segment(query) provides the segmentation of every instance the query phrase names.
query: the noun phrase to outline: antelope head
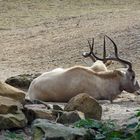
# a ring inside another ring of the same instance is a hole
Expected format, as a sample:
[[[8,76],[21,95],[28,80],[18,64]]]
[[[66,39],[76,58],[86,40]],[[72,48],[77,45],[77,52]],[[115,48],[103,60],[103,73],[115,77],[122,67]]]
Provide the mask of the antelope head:
[[[94,63],[95,62],[97,61],[95,60],[99,60],[106,64],[107,64],[108,61],[117,61],[124,65],[125,67],[126,68],[115,69],[114,72],[115,72],[120,76],[121,76],[120,84],[121,86],[120,85],[121,90],[120,88],[121,91],[124,90],[128,92],[132,93],[139,90],[140,88],[139,84],[135,77],[136,77],[135,74],[134,69],[133,71],[131,62],[128,61],[120,58],[118,55],[118,50],[117,46],[113,40],[109,37],[106,34],[104,37],[103,52],[104,52],[103,54],[103,58],[101,58],[97,57],[93,51],[94,43],[94,37],[92,40],[92,45],[88,40],[89,48],[90,48],[90,52],[84,52],[83,55],[85,57],[90,57]],[[108,38],[113,44],[114,49],[115,53],[115,57],[109,57],[111,56],[106,57],[106,38]]]

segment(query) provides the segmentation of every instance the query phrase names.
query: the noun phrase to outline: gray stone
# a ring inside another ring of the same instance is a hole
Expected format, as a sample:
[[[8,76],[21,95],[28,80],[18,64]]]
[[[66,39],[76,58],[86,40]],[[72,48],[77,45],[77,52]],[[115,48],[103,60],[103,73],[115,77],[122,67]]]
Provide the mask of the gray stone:
[[[55,120],[56,118],[55,114],[54,116],[51,110],[47,108],[44,104],[31,104],[29,105],[30,104],[24,106],[24,112],[30,124],[34,119],[40,118],[41,119]]]
[[[24,114],[20,111],[16,112],[18,113],[10,114],[12,113],[4,114],[0,114],[0,129],[4,129],[17,128],[22,128],[26,126],[27,124],[27,120]]]
[[[35,73],[37,74],[23,74],[15,76],[9,78],[4,82],[8,83],[8,84],[21,89],[28,89],[31,82],[31,81],[40,75],[42,74],[39,73]]]
[[[82,93],[74,97],[68,102],[64,108],[65,111],[72,111],[76,110],[80,111],[84,113],[86,118],[96,119],[97,120],[101,120],[102,113],[102,109],[101,105],[97,102],[97,100],[85,93]]]
[[[58,105],[54,104],[53,107],[54,110],[62,110],[60,111],[64,110]]]
[[[59,123],[66,124],[70,124],[75,123],[75,122],[85,118],[84,113],[77,111],[72,111],[68,112],[64,112],[58,119],[57,122]]]
[[[40,140],[44,138],[44,139],[51,140],[87,140],[88,134],[86,130],[82,128],[75,128],[67,127],[61,124],[50,122],[47,120],[37,119],[33,124],[32,128],[33,136],[33,140]]]

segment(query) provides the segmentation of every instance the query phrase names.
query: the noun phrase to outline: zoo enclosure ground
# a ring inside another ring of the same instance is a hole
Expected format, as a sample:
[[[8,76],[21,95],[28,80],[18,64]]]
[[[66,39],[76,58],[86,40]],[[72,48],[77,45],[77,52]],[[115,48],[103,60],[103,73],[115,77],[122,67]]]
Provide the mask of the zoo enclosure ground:
[[[7,1],[1,0],[0,3],[0,48],[1,52],[0,59],[0,68],[1,74],[0,76],[1,80],[5,80],[7,77],[23,73],[27,73],[42,72],[58,67],[69,67],[75,65],[87,65],[81,55],[83,51],[89,49],[85,46],[87,46],[87,39],[92,39],[90,38],[95,37],[95,49],[98,50],[99,56],[102,52],[103,36],[106,34],[112,38],[118,46],[120,55],[123,59],[124,58],[128,59],[133,62],[134,67],[137,71],[137,75],[140,77],[139,67],[140,65],[140,19],[140,0],[122,0],[124,1],[118,0],[117,2],[113,0],[99,0],[101,1],[93,0],[78,0],[74,1],[68,0],[45,1],[41,0],[5,0]],[[112,50],[110,42],[107,43],[108,50]],[[85,61],[91,66],[89,59]]]
[[[101,0],[76,0],[74,1],[68,0],[7,0],[0,0],[0,48],[1,52],[0,59],[0,79],[4,81],[7,78],[18,74],[43,72],[58,67],[69,67],[75,65],[86,65],[85,60],[90,66],[92,62],[88,59],[86,60],[82,57],[81,53],[87,49],[87,39],[95,38],[95,48],[99,55],[102,53],[103,36],[106,34],[114,40],[118,46],[120,56],[131,61],[132,62],[138,78],[140,80],[140,0]],[[139,108],[139,104],[129,101],[131,98],[130,94],[121,99],[129,100],[126,102],[116,104],[104,104],[104,118],[117,118],[122,124],[122,120],[125,120],[126,114],[134,112],[135,109]],[[108,53],[113,53],[110,42],[107,42]],[[113,65],[114,68],[117,65]]]

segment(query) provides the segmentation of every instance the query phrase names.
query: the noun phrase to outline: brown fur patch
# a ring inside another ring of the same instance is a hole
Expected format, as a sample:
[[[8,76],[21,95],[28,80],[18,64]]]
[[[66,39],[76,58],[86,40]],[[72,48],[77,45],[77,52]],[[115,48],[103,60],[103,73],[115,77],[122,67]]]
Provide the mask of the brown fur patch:
[[[81,70],[85,71],[90,74],[98,76],[101,78],[108,79],[112,79],[118,76],[118,74],[114,71],[110,71],[112,70],[106,71],[96,72],[92,70],[82,66],[75,66],[70,68],[69,68],[67,72],[70,71],[77,71]]]

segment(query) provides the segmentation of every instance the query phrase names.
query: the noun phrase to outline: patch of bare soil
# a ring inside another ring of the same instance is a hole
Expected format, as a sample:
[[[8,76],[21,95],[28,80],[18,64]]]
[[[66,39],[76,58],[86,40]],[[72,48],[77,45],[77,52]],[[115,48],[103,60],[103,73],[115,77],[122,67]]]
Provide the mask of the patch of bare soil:
[[[95,38],[95,48],[98,54],[102,54],[103,36],[106,34],[114,40],[118,46],[120,58],[121,57],[131,61],[136,72],[137,78],[140,79],[140,9],[140,4],[139,0],[130,1],[132,0],[117,1],[113,0],[109,1],[108,0],[99,2],[95,0],[93,1],[84,1],[82,0],[73,2],[69,0],[44,1],[22,0],[20,1],[16,0],[12,1],[8,0],[0,0],[0,48],[1,52],[0,59],[0,73],[1,71],[0,79],[4,81],[7,78],[18,74],[44,72],[59,67],[69,67],[75,65],[91,65],[91,61],[83,58],[81,54],[84,51],[88,49],[87,39]],[[119,103],[111,104],[104,104],[104,118],[107,119],[110,115],[113,118],[119,117],[117,119],[123,120],[126,114],[140,107],[138,103],[130,101],[134,97],[129,94],[129,99],[127,102],[123,102],[128,96],[124,96]],[[113,53],[111,42],[107,42],[108,53]]]

